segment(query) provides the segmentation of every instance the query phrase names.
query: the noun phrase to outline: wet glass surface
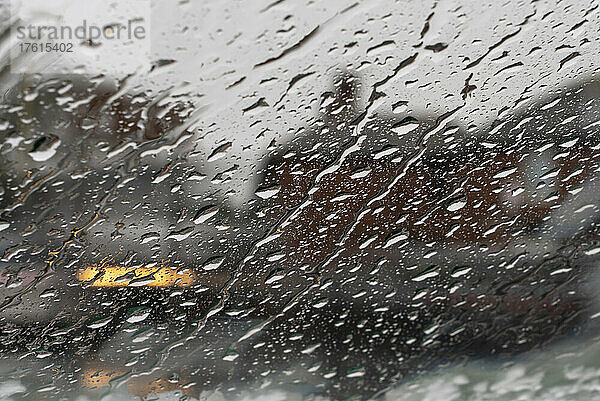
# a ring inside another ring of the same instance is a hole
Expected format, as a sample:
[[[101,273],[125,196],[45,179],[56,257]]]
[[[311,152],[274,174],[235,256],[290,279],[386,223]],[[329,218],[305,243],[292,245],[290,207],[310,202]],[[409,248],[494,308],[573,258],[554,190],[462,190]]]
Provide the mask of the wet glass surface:
[[[38,15],[16,2],[2,4],[2,102],[0,106],[0,399],[210,399],[538,400],[590,400],[598,395],[598,273],[600,249],[600,84],[598,80],[599,4],[592,1],[258,1],[141,1],[141,8],[123,12],[116,3],[98,12],[104,29],[132,19],[146,26],[149,38],[112,47],[110,40],[76,41],[71,54],[21,52],[17,28],[34,18],[61,18],[62,8],[48,8]]]

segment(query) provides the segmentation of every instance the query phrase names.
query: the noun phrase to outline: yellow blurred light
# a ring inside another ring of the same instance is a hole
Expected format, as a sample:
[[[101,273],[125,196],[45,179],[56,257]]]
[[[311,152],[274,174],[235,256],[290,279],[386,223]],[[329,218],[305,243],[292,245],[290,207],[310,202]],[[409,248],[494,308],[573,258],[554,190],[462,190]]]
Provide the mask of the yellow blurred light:
[[[93,280],[92,287],[187,287],[193,284],[195,280],[193,272],[189,269],[181,270],[171,268],[167,266],[151,267],[125,267],[106,265],[93,265],[77,271],[77,279],[82,282],[89,282]]]
[[[170,382],[165,376],[165,372],[159,371],[149,376],[134,377],[127,380],[127,390],[132,395],[143,398],[152,395],[157,395],[164,392],[177,390],[191,397],[194,391],[194,383],[190,383],[182,379],[181,382]],[[113,380],[122,377],[130,372],[122,367],[120,367],[114,366],[92,366],[83,370],[81,377],[81,382],[82,386],[90,390],[101,390],[109,386]]]
[[[109,386],[111,380],[123,375],[126,371],[122,370],[108,369],[85,369],[82,375],[82,385],[87,388],[92,389],[100,389]]]

